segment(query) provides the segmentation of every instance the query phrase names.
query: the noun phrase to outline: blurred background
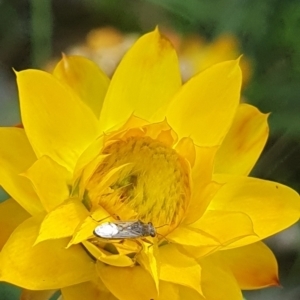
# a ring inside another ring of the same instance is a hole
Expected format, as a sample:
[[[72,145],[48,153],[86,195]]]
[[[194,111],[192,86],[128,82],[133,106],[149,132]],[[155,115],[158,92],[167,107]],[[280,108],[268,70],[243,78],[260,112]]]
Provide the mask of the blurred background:
[[[184,82],[194,74],[214,63],[239,57],[243,53],[241,64],[244,78],[243,84],[242,101],[254,104],[263,112],[272,112],[269,118],[270,130],[270,137],[264,152],[252,173],[256,177],[278,181],[300,191],[300,0],[217,0],[213,1],[203,0],[81,0],[0,0],[0,126],[10,126],[20,123],[16,84],[13,69],[20,70],[33,67],[50,71],[63,53],[84,55],[98,63],[107,74],[111,77],[119,61],[127,50],[141,34],[153,30],[157,24],[160,29],[172,41],[178,52]],[[282,288],[270,288],[257,291],[245,292],[245,299],[250,300],[300,300],[300,237],[299,224],[276,236],[267,240],[268,245],[272,248],[278,258]],[[18,300],[21,293],[18,289],[5,284],[0,284],[0,300]],[[0,190],[0,199],[6,199],[4,192]]]

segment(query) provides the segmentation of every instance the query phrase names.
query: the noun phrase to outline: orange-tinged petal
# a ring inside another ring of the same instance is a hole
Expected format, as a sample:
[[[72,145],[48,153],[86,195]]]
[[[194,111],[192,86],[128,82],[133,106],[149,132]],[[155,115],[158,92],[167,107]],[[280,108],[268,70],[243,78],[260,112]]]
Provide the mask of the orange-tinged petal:
[[[163,108],[157,116],[158,109],[165,107],[170,102],[171,98],[181,85],[181,79],[177,56],[173,47],[169,41],[159,34],[158,28],[156,30],[141,37],[125,55],[114,74],[107,92],[101,113],[100,122],[103,129],[107,130],[117,125],[121,125],[134,113],[135,116],[154,122],[163,120],[165,113]]]
[[[106,286],[116,298],[124,300],[142,300],[157,299],[158,293],[156,289],[155,284],[150,274],[140,266],[120,268],[118,267],[108,266],[98,262],[97,265],[97,270],[100,278]]]
[[[24,173],[22,175],[29,179],[32,183],[37,194],[46,211],[49,211],[56,207],[69,197],[69,189],[68,185],[67,185],[71,178],[71,174],[68,170],[57,163],[47,156],[42,156]]]
[[[193,289],[200,294],[202,294],[200,283],[201,281],[201,268],[198,262],[193,258],[187,256],[178,250],[175,245],[169,244],[159,248],[160,270],[160,279],[165,281],[174,283],[182,285]]]
[[[29,140],[37,156],[40,157],[46,155],[50,157],[54,160],[68,169],[73,170],[78,158],[91,142],[95,140],[99,133],[97,119],[89,107],[79,99],[77,95],[53,76],[45,72],[36,70],[25,70],[17,73],[17,79],[19,91],[20,102],[22,121]]]
[[[205,299],[214,300],[222,300],[226,299],[235,300],[242,300],[243,298],[240,288],[230,270],[223,266],[221,261],[218,257],[214,255],[210,255],[210,256],[203,258],[199,261],[202,268],[202,276],[201,285],[204,296]]]
[[[0,253],[0,280],[5,281],[24,288],[32,290],[58,289],[67,286],[83,282],[88,281],[95,276],[95,266],[93,261],[79,245],[73,246],[66,250],[65,248],[69,239],[62,239],[45,241],[35,246],[33,246],[38,234],[40,222],[35,218],[30,218],[21,224],[12,234]]]
[[[13,198],[27,211],[34,216],[44,210],[29,180],[18,175],[28,169],[32,163],[37,159],[26,136],[24,129],[18,128],[0,128],[0,138],[1,142],[0,153],[0,184],[12,198]]]
[[[1,230],[0,239],[0,251],[6,242],[11,234],[17,226],[25,220],[30,217],[30,214],[21,207],[17,202],[12,199],[9,199],[5,201],[0,203],[0,226]]]
[[[51,239],[56,239],[71,236],[74,232],[79,223],[87,217],[89,213],[85,207],[80,200],[75,198],[69,199],[46,215],[41,224],[38,236],[35,242],[35,245],[43,241]]]
[[[208,210],[199,220],[189,225],[189,228],[199,230],[206,233],[210,236],[217,240],[222,247],[228,246],[238,240],[250,236],[256,236],[251,218],[244,212]]]
[[[132,267],[134,264],[133,260],[129,257],[125,255],[113,254],[110,253],[98,247],[92,243],[88,241],[83,242],[84,246],[91,255],[98,260],[108,265],[119,267]]]
[[[222,257],[225,264],[229,267],[236,279],[241,289],[249,290],[262,288],[272,286],[279,286],[278,272],[278,268],[276,259],[274,255],[270,249],[264,244],[262,242],[258,242],[253,244],[238,248],[219,252],[220,256]]]
[[[23,289],[20,298],[20,300],[48,300],[53,296],[56,291],[54,290],[49,290],[35,291]]]
[[[240,97],[241,79],[241,71],[238,65],[238,61],[227,61],[213,66],[192,78],[183,86],[175,96],[167,112],[167,120],[175,131],[180,137],[191,137],[197,146],[213,146],[220,145],[230,127],[238,105]]]
[[[218,175],[213,178],[224,185],[221,188],[212,200],[208,209],[217,210],[241,212],[247,214],[251,219],[253,223],[253,230],[257,236],[250,236],[230,244],[229,248],[246,245],[257,241],[283,230],[298,221],[300,209],[300,197],[295,191],[288,187],[274,182],[248,177]]]
[[[97,118],[99,118],[103,102],[109,83],[109,79],[105,73],[99,68],[97,64],[86,58],[78,56],[69,56],[63,55],[62,59],[57,65],[54,70],[53,75],[66,84],[72,88],[74,92],[78,95],[80,99],[86,103],[92,110]]]
[[[248,104],[241,104],[238,108],[237,112],[232,125],[216,155],[215,166],[214,173],[226,173],[240,175],[248,175],[259,157],[267,140],[269,131],[267,122],[268,114],[261,114],[258,109]]]

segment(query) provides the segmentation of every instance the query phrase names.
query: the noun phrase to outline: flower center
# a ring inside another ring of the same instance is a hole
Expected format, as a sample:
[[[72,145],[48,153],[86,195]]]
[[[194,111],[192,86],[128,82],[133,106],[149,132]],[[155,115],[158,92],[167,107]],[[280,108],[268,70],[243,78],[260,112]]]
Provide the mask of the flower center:
[[[168,147],[161,142],[148,137],[130,137],[124,140],[119,140],[110,144],[104,148],[103,154],[110,154],[97,169],[86,186],[90,200],[94,206],[102,205],[110,214],[118,216],[122,220],[138,219],[144,222],[151,222],[157,227],[168,225],[169,230],[177,225],[181,219],[187,207],[190,196],[190,183],[189,170],[185,161],[175,150]],[[121,170],[109,186],[109,190],[105,192],[99,192],[99,187],[103,179],[110,172],[117,169]]]

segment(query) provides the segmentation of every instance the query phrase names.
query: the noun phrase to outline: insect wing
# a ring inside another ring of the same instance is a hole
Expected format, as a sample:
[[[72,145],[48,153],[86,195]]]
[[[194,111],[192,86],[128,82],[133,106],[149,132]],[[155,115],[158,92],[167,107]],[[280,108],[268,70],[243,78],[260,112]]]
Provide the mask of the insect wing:
[[[127,239],[131,239],[138,238],[143,236],[143,227],[140,221],[116,221],[115,223],[118,227],[119,230],[117,234],[114,235],[114,238]]]

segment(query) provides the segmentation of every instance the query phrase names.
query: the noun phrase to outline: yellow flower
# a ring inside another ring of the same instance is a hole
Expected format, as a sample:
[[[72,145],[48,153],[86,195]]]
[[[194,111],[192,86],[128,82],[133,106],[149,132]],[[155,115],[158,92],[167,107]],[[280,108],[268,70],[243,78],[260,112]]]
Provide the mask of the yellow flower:
[[[240,46],[235,36],[228,34],[224,34],[219,36],[209,43],[197,35],[191,35],[184,38],[178,47],[178,51],[180,59],[182,76],[185,81],[197,73],[213,65],[228,60],[236,59],[240,54]],[[252,70],[251,68],[251,64],[248,58],[243,56],[240,61],[240,65],[243,76],[242,80],[244,85],[248,83],[251,77]]]
[[[0,183],[12,198],[0,204],[1,240],[0,279],[32,291],[61,289],[64,300],[89,299],[161,299],[242,299],[241,289],[254,289],[278,284],[276,261],[271,251],[262,243],[262,239],[286,228],[298,220],[300,208],[299,195],[291,189],[278,183],[247,177],[259,156],[268,136],[267,117],[252,106],[239,103],[241,83],[241,72],[237,61],[228,61],[212,66],[182,85],[176,53],[170,43],[156,30],[141,37],[123,58],[111,81],[89,60],[79,57],[63,57],[52,74],[36,70],[28,70],[17,73],[21,112],[24,128],[0,128]],[[121,240],[106,240],[95,237],[93,231],[98,224],[119,219],[152,222],[157,232],[156,237]]]

